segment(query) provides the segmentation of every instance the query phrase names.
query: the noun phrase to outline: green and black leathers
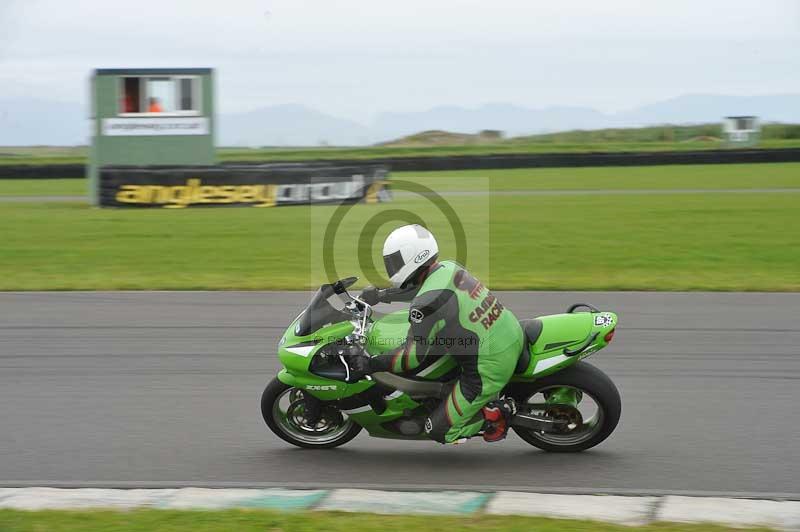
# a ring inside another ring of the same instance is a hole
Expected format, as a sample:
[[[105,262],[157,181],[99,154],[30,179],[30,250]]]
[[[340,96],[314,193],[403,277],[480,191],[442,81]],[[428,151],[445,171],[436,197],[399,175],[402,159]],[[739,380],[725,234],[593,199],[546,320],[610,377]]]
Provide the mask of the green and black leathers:
[[[517,318],[479,281],[456,262],[444,261],[433,266],[410,305],[409,316],[410,328],[404,344],[391,352],[374,357],[370,364],[372,370],[412,374],[429,366],[442,356],[451,354],[461,368],[461,375],[451,392],[430,416],[426,423],[426,431],[431,438],[443,443],[449,443],[476,435],[483,427],[482,407],[497,396],[510,380],[523,347],[524,335]]]

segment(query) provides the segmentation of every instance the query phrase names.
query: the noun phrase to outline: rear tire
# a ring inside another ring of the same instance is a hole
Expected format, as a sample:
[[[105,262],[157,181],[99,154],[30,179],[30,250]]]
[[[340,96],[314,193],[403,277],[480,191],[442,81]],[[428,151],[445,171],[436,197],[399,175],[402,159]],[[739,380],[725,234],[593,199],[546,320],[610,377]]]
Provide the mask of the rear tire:
[[[512,427],[521,438],[530,444],[543,450],[551,452],[579,452],[594,447],[609,437],[618,424],[621,414],[621,398],[615,385],[607,375],[599,369],[582,361],[566,369],[531,383],[514,383],[511,389],[511,394],[518,402],[523,403],[544,389],[561,386],[570,387],[583,391],[593,399],[602,414],[599,419],[600,426],[588,439],[575,443],[556,443],[552,441],[546,441],[546,435],[527,429]]]
[[[345,419],[327,435],[318,436],[307,430],[309,436],[304,436],[301,427],[297,427],[293,420],[288,419],[280,408],[280,401],[286,394],[292,390],[302,391],[285,384],[275,377],[267,386],[262,394],[261,403],[262,417],[272,432],[285,441],[301,448],[318,449],[329,449],[345,444],[357,436],[362,427],[349,419]]]

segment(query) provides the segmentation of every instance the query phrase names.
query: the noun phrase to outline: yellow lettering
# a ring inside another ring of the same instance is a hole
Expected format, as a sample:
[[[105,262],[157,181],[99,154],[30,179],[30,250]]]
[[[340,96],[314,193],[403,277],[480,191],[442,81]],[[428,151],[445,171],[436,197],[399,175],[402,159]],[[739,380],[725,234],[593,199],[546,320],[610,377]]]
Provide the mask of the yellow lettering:
[[[115,196],[116,201],[123,203],[140,203],[139,192],[140,187],[135,185],[122,185],[120,189]]]
[[[244,185],[236,187],[240,190],[240,202],[245,203],[253,203],[257,201],[258,187],[254,185]]]
[[[220,198],[217,202],[227,204],[236,202],[237,194],[237,186],[221,186],[217,187],[218,191],[217,194]]]
[[[200,186],[198,190],[197,197],[197,203],[213,203],[213,199],[215,192],[216,187],[210,186]]]
[[[370,185],[365,195],[365,203],[378,203],[378,193],[385,188],[387,181],[376,181]]]
[[[224,185],[220,186],[202,185],[201,180],[196,178],[191,178],[183,185],[164,186],[160,185],[121,185],[115,196],[116,200],[121,203],[159,204],[165,208],[184,208],[190,205],[200,203],[206,204],[211,203],[223,204],[238,203],[248,203],[258,207],[271,207],[277,205],[277,195],[278,187],[274,185]]]
[[[276,205],[277,187],[274,185],[260,185],[260,194],[258,198],[258,203],[255,207],[272,207]]]
[[[165,208],[185,208],[191,201],[191,189],[187,186],[174,186],[169,188],[170,193],[166,203]]]

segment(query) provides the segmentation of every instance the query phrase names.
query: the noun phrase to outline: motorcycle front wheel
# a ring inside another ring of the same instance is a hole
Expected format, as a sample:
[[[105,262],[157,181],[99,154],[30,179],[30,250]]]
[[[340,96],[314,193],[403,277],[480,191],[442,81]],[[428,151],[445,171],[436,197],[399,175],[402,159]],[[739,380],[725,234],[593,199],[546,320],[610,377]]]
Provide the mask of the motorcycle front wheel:
[[[305,392],[285,384],[275,377],[267,386],[263,392],[261,400],[261,408],[262,416],[267,425],[278,437],[296,446],[304,448],[327,449],[333,448],[348,442],[357,436],[362,427],[351,420],[343,413],[333,406],[324,406],[317,422],[312,425],[307,421],[305,414]]]
[[[510,395],[517,401],[518,406],[560,421],[559,429],[554,431],[540,431],[519,427],[512,427],[519,436],[531,445],[550,452],[578,452],[594,447],[609,437],[618,424],[621,414],[621,399],[617,388],[608,376],[596,367],[582,361],[564,370],[531,383],[516,383],[512,386]],[[560,396],[574,399],[569,402],[558,402]]]

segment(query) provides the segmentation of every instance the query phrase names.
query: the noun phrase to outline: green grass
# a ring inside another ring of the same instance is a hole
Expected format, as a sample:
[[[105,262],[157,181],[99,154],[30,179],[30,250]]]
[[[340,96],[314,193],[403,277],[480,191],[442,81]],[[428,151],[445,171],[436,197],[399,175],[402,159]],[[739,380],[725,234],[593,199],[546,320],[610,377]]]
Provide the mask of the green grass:
[[[392,172],[391,178],[410,180],[424,184],[438,191],[455,190],[485,190],[488,186],[491,191],[512,190],[573,190],[716,189],[789,188],[800,188],[800,163],[760,163],[762,164],[718,165],[681,165],[622,167],[550,168],[535,168],[500,170],[481,170],[426,172]]]
[[[336,147],[304,148],[260,148],[256,149],[240,148],[221,148],[216,151],[220,161],[291,161],[321,159],[371,159],[397,157],[424,157],[466,155],[605,152],[686,151],[723,148],[720,142],[630,142],[626,141],[606,142],[529,142],[510,139],[501,143],[427,146],[378,146],[347,148]],[[793,148],[800,147],[800,139],[769,139],[761,141],[759,148]]]
[[[800,247],[796,230],[800,194],[700,194],[564,196],[460,196],[446,198],[461,218],[470,241],[468,267],[495,289],[743,290],[800,291]],[[212,209],[92,209],[79,203],[26,204],[0,204],[0,226],[5,230],[0,252],[0,289],[308,289],[320,283],[321,232],[334,206]],[[422,216],[439,237],[443,257],[455,257],[456,251],[448,224],[429,201],[405,198],[386,204],[353,206],[334,243],[340,275],[359,274],[356,257],[358,237],[367,219],[383,211],[404,209]],[[393,224],[384,224],[362,251],[372,255],[373,264],[381,264],[378,247]]]
[[[79,178],[77,179],[18,179],[4,180],[0,179],[0,196],[40,196],[63,195],[85,195],[87,192],[87,184],[85,179]]]
[[[32,146],[30,147],[0,147],[0,164],[16,165],[23,164],[47,165],[48,164],[85,164],[88,151],[85,146],[67,147]]]
[[[43,511],[31,512],[0,509],[0,531],[5,532],[140,532],[161,531],[159,532],[253,531],[344,532],[353,530],[414,531],[471,530],[485,532],[501,531],[518,532],[714,532],[743,530],[705,524],[698,525],[662,523],[639,527],[631,527],[588,521],[566,520],[511,516],[481,516],[461,517],[439,516],[383,516],[366,514],[325,512],[284,513],[264,510],[184,511],[139,509],[130,511]]]
[[[721,123],[681,126],[666,125],[635,128],[611,128],[595,130],[574,130],[519,137],[509,140],[522,143],[535,142],[572,143],[637,142],[641,143],[654,142],[666,143],[675,142],[692,144],[693,139],[704,138],[724,138]],[[800,139],[800,124],[763,124],[761,134],[762,142],[779,141]]]
[[[425,172],[393,172],[392,179],[416,181],[438,191],[467,190],[570,190],[707,189],[794,188],[800,188],[800,163],[762,163],[758,164],[724,165],[686,165],[627,167],[545,168]],[[86,183],[84,179],[0,180],[0,196],[41,195],[82,195],[86,193]]]
[[[490,277],[495,286],[507,288],[544,289],[729,290],[800,290],[800,249],[797,236],[787,229],[796,224],[800,195],[761,194],[757,195],[698,195],[563,197],[546,197],[532,201],[522,197],[502,199],[503,217],[492,217],[492,257]]]

